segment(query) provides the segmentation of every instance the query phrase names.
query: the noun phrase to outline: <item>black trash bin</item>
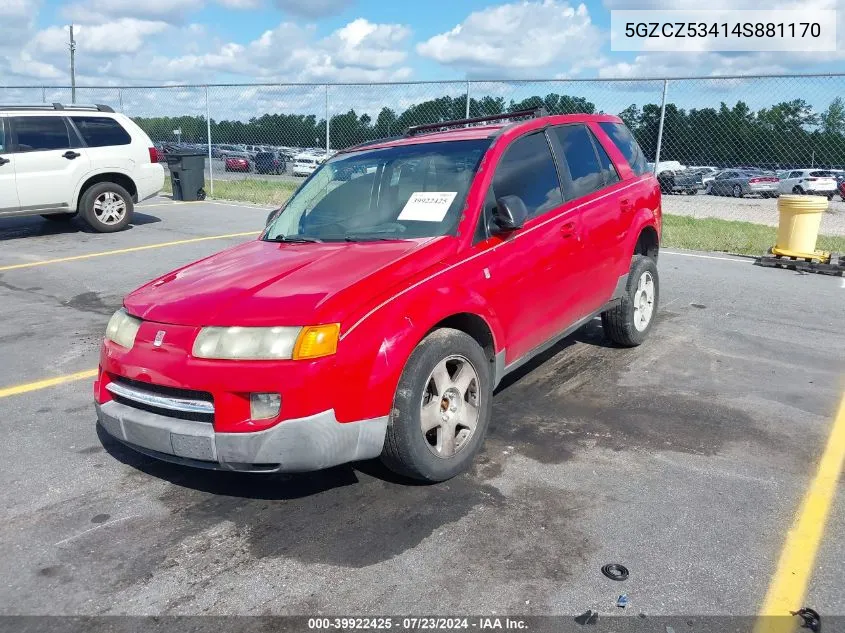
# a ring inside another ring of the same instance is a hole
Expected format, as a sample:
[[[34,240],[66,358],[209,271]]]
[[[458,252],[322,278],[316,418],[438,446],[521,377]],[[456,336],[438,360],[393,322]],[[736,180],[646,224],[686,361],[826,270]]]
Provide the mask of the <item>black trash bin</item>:
[[[206,196],[204,189],[204,171],[206,155],[203,153],[175,151],[166,153],[166,157],[171,177],[173,199],[188,201],[203,200]]]

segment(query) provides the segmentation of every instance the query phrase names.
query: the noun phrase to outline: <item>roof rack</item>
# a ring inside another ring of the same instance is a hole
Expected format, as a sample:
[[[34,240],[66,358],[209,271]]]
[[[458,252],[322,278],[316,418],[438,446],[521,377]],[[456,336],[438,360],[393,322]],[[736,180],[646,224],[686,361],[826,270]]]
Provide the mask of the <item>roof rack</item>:
[[[0,105],[0,110],[18,111],[35,110],[50,110],[87,111],[93,111],[114,113],[114,109],[110,106],[101,104],[86,105],[70,104],[53,103],[51,104],[22,104]]]
[[[544,107],[537,108],[481,117],[462,119],[414,126],[407,129],[405,133],[405,137],[414,136],[423,132],[438,130],[455,127],[466,126],[478,123],[505,120],[510,120],[520,118],[536,118],[549,115],[547,111]]]

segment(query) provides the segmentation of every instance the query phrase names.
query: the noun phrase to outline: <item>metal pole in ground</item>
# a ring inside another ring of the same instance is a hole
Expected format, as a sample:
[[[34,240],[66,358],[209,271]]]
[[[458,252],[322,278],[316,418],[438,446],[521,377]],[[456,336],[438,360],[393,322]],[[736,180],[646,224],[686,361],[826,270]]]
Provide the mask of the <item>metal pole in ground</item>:
[[[46,104],[46,87],[43,87],[42,85],[42,103]]]
[[[210,115],[210,109],[208,87],[206,84],[205,88],[206,110],[207,132],[208,163],[209,167],[209,181],[210,179],[209,192],[210,196],[214,197],[214,185],[213,172],[212,153],[211,144],[212,146]]]
[[[123,97],[122,89],[118,87],[118,92],[119,106],[120,112],[122,113],[124,112]]]
[[[660,159],[665,114],[666,98],[668,86],[668,80],[664,79],[660,115],[654,168],[654,174],[657,175],[658,166]]]
[[[465,118],[468,119],[470,118],[470,83],[471,82],[467,81],[466,88],[466,107]]]
[[[325,105],[326,127],[326,152],[327,158],[330,148],[330,123],[329,104],[329,100],[328,96],[329,88],[328,84],[326,84],[325,89]]]

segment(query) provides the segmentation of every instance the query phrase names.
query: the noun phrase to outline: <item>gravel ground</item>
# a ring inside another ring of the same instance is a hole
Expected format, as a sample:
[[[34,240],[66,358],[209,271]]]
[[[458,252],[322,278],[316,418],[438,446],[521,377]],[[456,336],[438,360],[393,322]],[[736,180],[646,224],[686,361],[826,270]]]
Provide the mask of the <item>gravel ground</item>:
[[[778,225],[777,199],[745,198],[740,199],[734,198],[699,194],[694,196],[680,195],[663,195],[663,211],[669,214],[689,216],[697,218],[715,218],[727,220],[743,221],[774,226]],[[845,235],[845,203],[837,196],[830,203],[828,211],[823,217],[820,231],[821,235]]]
[[[439,486],[406,485],[372,462],[301,475],[257,477],[188,469],[150,460],[96,432],[90,378],[0,398],[0,504],[5,510],[0,532],[0,614],[569,614],[595,609],[605,615],[618,614],[617,595],[629,594],[629,614],[666,615],[754,615],[771,581],[783,542],[822,453],[842,393],[842,279],[756,267],[747,259],[666,250],[660,255],[661,305],[652,337],[638,349],[610,347],[592,322],[505,380],[494,396],[493,419],[485,448],[471,471]],[[78,221],[59,225],[33,217],[0,221],[0,303],[0,388],[97,367],[99,344],[108,319],[126,292],[155,276],[244,239],[263,225],[266,209],[221,203],[171,204],[164,200],[140,205],[131,230],[113,234],[86,233]],[[805,601],[825,617],[845,613],[841,576],[845,538],[841,485]],[[610,561],[626,564],[632,576],[622,584],[603,578],[599,568]],[[672,203],[708,202],[678,197]],[[43,265],[9,269],[32,261]],[[156,250],[127,250],[157,244]]]

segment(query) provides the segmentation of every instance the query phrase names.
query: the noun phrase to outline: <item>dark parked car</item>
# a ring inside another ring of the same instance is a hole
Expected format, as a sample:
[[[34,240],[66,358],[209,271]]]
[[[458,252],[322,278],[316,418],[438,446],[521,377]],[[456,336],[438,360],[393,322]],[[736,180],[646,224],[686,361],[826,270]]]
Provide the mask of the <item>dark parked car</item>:
[[[254,164],[256,173],[263,174],[282,174],[286,169],[286,163],[281,154],[274,152],[260,152],[255,155]]]
[[[676,193],[696,194],[699,190],[704,188],[703,181],[703,172],[695,170],[682,170],[672,171],[668,170],[660,173],[657,177],[660,188],[662,193]]]

